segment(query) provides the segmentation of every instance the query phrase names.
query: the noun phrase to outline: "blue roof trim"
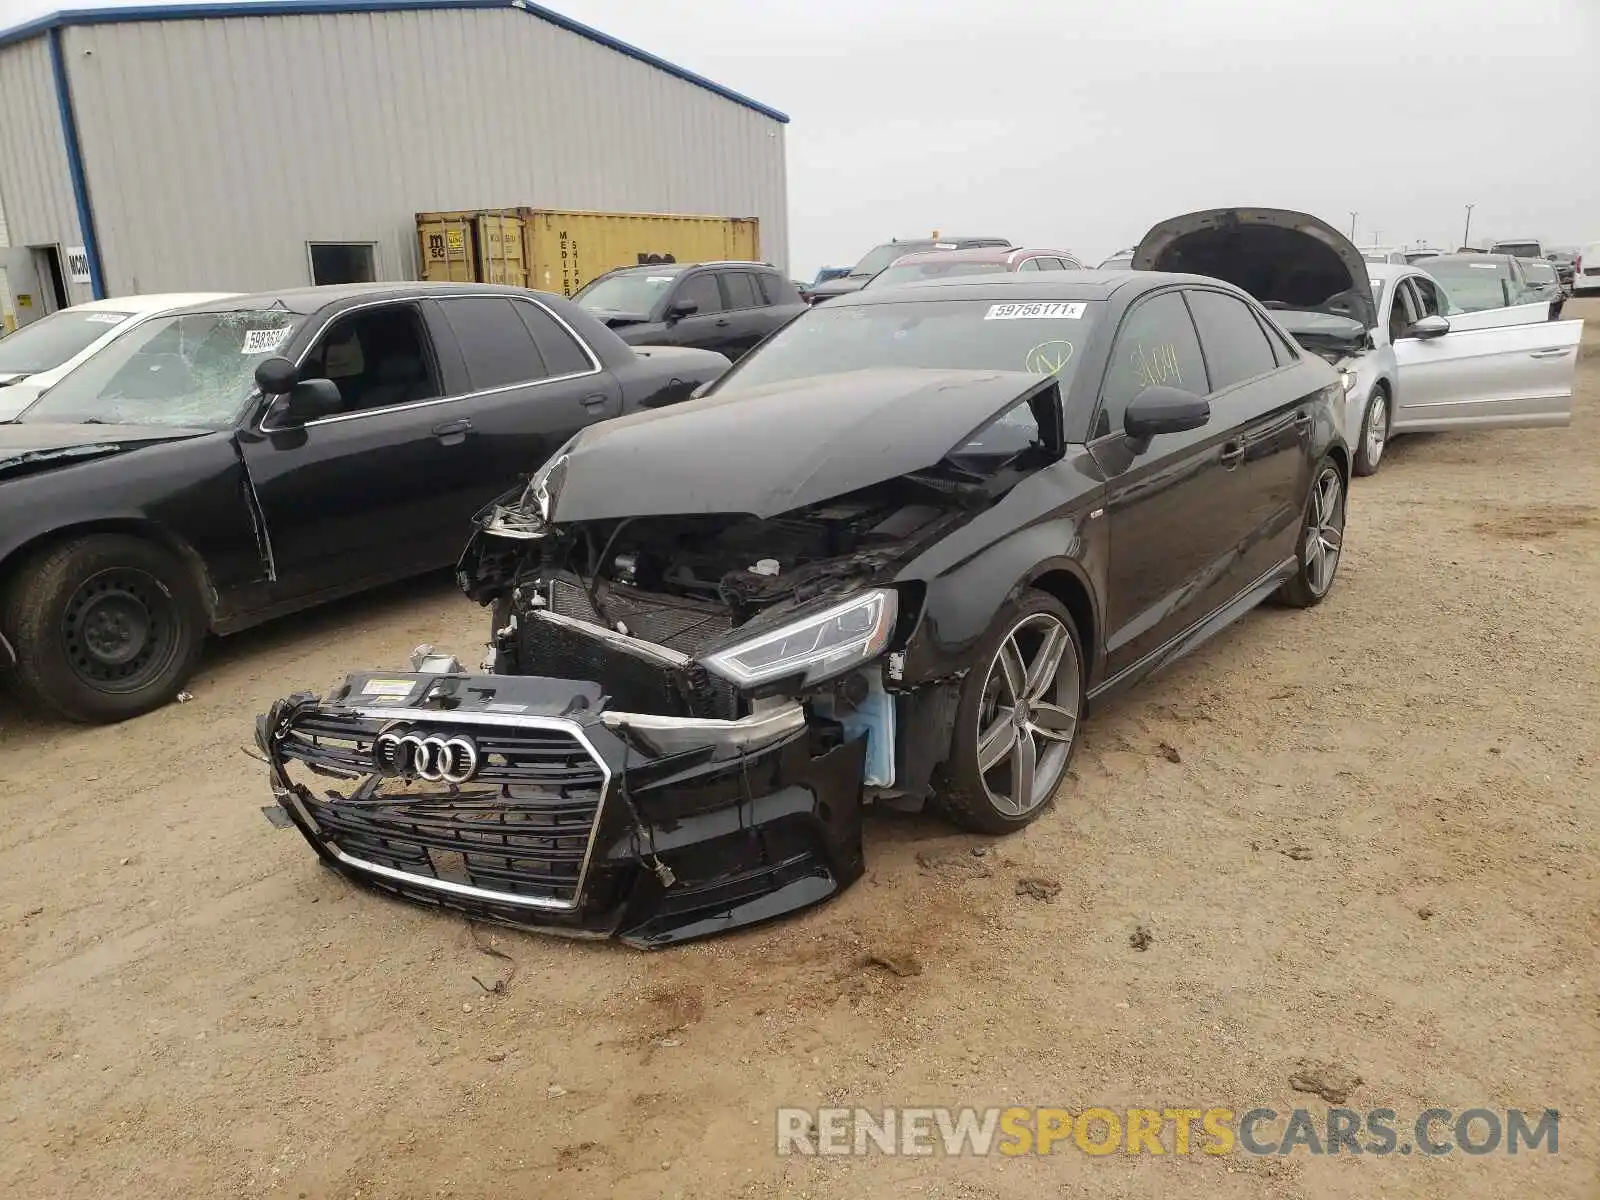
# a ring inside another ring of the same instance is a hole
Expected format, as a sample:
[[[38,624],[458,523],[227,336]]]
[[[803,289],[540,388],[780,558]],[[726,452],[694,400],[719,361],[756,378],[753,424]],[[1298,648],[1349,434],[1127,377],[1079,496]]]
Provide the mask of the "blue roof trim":
[[[529,0],[320,0],[257,0],[253,2],[223,2],[216,3],[159,5],[63,10],[0,32],[0,47],[66,27],[157,21],[212,19],[242,16],[304,15],[513,8],[521,11],[785,124],[790,122],[789,116],[698,74]]]

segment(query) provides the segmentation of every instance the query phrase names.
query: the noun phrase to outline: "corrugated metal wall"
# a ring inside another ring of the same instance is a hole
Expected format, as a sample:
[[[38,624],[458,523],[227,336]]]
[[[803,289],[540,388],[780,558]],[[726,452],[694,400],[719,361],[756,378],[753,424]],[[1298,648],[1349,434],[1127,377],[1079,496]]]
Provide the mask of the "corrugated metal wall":
[[[788,256],[783,126],[779,122],[526,13],[510,9],[234,18],[68,28],[63,35],[108,292],[225,288],[249,290],[309,283],[307,240],[378,242],[382,278],[416,277],[415,212],[520,205],[619,211],[660,211],[760,217],[764,255],[781,264]]]
[[[68,247],[81,244],[47,40],[40,37],[0,49],[0,195],[6,207],[5,226],[17,246],[58,244],[64,256]],[[69,285],[69,297],[75,302],[92,299],[88,285]],[[12,291],[18,290],[18,280],[12,279]]]

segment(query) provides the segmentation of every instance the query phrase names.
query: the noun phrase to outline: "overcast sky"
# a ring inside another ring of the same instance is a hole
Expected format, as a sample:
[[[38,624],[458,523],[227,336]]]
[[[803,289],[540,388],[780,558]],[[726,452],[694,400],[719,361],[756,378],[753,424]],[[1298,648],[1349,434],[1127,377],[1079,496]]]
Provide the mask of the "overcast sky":
[[[1534,234],[1558,243],[1600,239],[1600,0],[843,0],[551,0],[549,6],[787,112],[792,274],[807,278],[822,263],[847,265],[877,241],[930,233],[997,234],[1022,244],[1063,247],[1095,261],[1134,241],[1158,218],[1198,208],[1242,204],[1304,208],[1347,232],[1357,210],[1359,242],[1459,244],[1469,202],[1475,238]],[[46,0],[0,0],[0,27],[61,7]]]

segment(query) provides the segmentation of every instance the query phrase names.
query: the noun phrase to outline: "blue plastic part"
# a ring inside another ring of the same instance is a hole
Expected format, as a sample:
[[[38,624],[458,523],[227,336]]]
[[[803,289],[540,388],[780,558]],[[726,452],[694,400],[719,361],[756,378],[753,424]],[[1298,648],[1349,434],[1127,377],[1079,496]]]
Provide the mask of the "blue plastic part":
[[[874,666],[858,672],[868,685],[868,695],[855,709],[839,714],[831,696],[819,697],[813,704],[820,714],[838,720],[847,738],[853,740],[864,735],[867,739],[866,754],[863,769],[863,783],[870,787],[892,787],[895,781],[896,716],[894,698],[884,690],[881,668]]]

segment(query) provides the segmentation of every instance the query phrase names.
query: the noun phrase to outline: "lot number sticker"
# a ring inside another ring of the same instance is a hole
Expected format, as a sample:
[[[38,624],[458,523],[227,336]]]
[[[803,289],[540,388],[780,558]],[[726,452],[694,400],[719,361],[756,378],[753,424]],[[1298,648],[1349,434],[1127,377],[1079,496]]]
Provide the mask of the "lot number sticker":
[[[254,329],[246,331],[241,354],[252,355],[268,353],[277,349],[287,337],[289,330],[285,327],[273,329]]]
[[[1086,307],[1085,303],[1026,303],[1022,304],[997,304],[990,307],[984,318],[986,320],[1040,319],[1081,319]]]

